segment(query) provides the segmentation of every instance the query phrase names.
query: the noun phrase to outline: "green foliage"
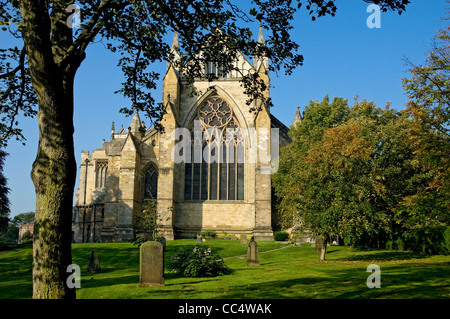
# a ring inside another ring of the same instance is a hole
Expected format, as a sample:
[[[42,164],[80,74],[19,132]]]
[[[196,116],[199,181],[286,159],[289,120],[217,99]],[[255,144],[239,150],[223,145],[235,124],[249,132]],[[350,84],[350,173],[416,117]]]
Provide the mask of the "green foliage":
[[[290,235],[286,232],[280,231],[275,231],[274,234],[274,240],[277,241],[284,241],[288,240],[289,236]]]
[[[292,132],[293,142],[281,151],[280,168],[273,178],[275,193],[279,199],[279,208],[284,218],[285,227],[290,227],[293,219],[303,222],[302,226],[311,230],[316,234],[324,234],[328,236],[345,236],[349,245],[384,248],[394,234],[413,229],[425,221],[421,214],[406,214],[399,210],[403,201],[428,185],[431,177],[428,171],[415,164],[415,145],[410,142],[414,121],[408,117],[408,112],[396,111],[388,106],[383,109],[376,107],[373,102],[361,101],[349,106],[345,100],[336,98],[330,103],[327,96],[321,103],[313,101],[305,108],[304,119]],[[428,221],[436,223],[443,222],[442,218],[446,213],[440,208],[440,203],[431,198],[425,206],[430,212]],[[405,247],[400,241],[388,243],[394,247]]]
[[[179,253],[175,255],[170,266],[171,270],[183,276],[190,277],[214,277],[229,274],[230,270],[225,264],[218,254],[215,253],[212,248],[205,245],[197,245],[193,247],[191,246],[184,247]]]
[[[241,72],[235,65],[236,52],[230,52],[230,48],[240,50],[245,56],[270,57],[270,70],[277,72],[284,68],[286,74],[291,74],[294,69],[303,63],[303,56],[297,53],[299,44],[291,40],[292,23],[296,12],[304,8],[312,19],[329,15],[334,16],[337,9],[334,1],[279,1],[273,2],[255,1],[247,12],[230,1],[184,1],[177,0],[155,1],[80,1],[83,18],[81,28],[75,29],[72,41],[72,30],[67,27],[67,2],[52,1],[35,5],[30,9],[19,10],[24,4],[18,1],[0,0],[0,23],[2,31],[15,38],[26,40],[45,28],[35,23],[48,24],[52,38],[42,35],[55,49],[50,57],[58,67],[68,65],[67,72],[73,75],[84,58],[87,48],[98,37],[102,38],[107,49],[120,54],[118,66],[122,69],[125,79],[118,91],[131,101],[129,106],[121,106],[122,113],[133,114],[133,108],[145,112],[156,127],[163,129],[159,123],[165,111],[162,103],[156,103],[152,93],[161,75],[153,71],[150,65],[156,61],[167,60],[185,73],[187,83],[202,75],[205,60],[219,62],[225,73],[234,70]],[[43,53],[44,49],[34,52],[39,46],[0,49],[0,92],[3,98],[0,107],[0,113],[6,115],[0,119],[0,146],[4,146],[12,136],[24,141],[17,114],[32,117],[36,116],[37,97],[31,84],[33,79],[27,57]],[[251,101],[258,98],[269,104],[260,90],[264,91],[266,87],[257,74],[243,75],[242,83]],[[409,0],[369,0],[380,5],[383,11],[390,10],[403,13]],[[264,45],[259,44],[250,28],[244,25],[258,20],[269,36]],[[175,52],[166,41],[168,33],[178,31],[181,49]],[[28,23],[36,15],[41,19]],[[47,10],[50,5],[52,14]],[[201,56],[194,56],[201,51]]]
[[[417,192],[405,198],[397,210],[398,214],[412,225],[419,224],[423,226],[450,225],[450,137],[449,133],[450,123],[450,53],[448,49],[450,44],[449,25],[447,28],[439,31],[436,36],[424,65],[411,65],[411,78],[403,80],[404,89],[410,99],[407,105],[407,110],[413,121],[413,125],[411,129],[411,143],[414,147],[414,165],[424,171],[428,177],[427,182],[419,187]]]
[[[156,209],[157,205],[157,201],[144,201],[142,204],[142,208],[141,213],[136,215],[133,224],[133,230],[135,235],[132,241],[135,244],[140,245],[147,241],[153,241],[157,240],[160,234],[161,222],[169,220],[171,218],[164,216],[167,214],[161,215],[158,214]]]
[[[28,230],[22,235],[21,240],[21,242],[25,244],[26,243],[32,243],[33,237],[32,233]]]
[[[449,227],[441,226],[437,226],[433,227],[429,226],[427,227],[423,227],[416,229],[410,230],[404,233],[403,236],[404,247],[397,248],[400,250],[402,249],[410,250],[416,252],[430,254],[447,254],[450,252],[449,248],[447,244],[449,233]]]
[[[215,231],[211,230],[205,230],[200,233],[200,236],[204,238],[215,238],[217,237],[217,233]]]
[[[34,212],[29,212],[25,213],[22,213],[15,216],[11,219],[10,220],[7,227],[7,230],[3,232],[0,232],[0,242],[7,243],[17,243],[19,236],[19,225],[24,224],[29,224],[34,222],[34,218],[35,214]]]
[[[3,173],[3,169],[5,157],[9,154],[0,149],[0,233],[7,231],[9,219],[8,217],[10,213],[10,204],[8,196],[10,190],[7,186],[7,180]]]
[[[11,223],[16,226],[18,226],[21,224],[29,224],[34,222],[35,212],[27,212],[25,213],[21,213],[17,215],[12,218]]]

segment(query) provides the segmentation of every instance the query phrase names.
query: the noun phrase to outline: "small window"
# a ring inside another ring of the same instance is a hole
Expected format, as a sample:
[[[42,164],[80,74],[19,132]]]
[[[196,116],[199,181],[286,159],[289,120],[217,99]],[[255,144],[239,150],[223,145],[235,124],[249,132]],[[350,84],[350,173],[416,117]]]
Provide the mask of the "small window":
[[[148,168],[148,169],[145,174],[144,189],[144,199],[149,199],[153,200],[157,199],[158,173],[157,168],[153,165]]]

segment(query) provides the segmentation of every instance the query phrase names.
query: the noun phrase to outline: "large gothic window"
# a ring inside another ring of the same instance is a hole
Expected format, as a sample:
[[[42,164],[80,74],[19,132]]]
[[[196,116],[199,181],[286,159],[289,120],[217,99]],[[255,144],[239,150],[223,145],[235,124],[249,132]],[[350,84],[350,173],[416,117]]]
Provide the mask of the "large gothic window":
[[[144,199],[157,199],[157,192],[158,176],[158,172],[155,166],[151,165],[148,169],[145,174],[144,189]]]
[[[244,200],[244,167],[245,149],[244,138],[238,121],[229,105],[220,97],[216,95],[209,98],[199,107],[191,129],[192,138],[191,161],[185,164],[185,200]]]
[[[96,165],[96,177],[95,186],[96,188],[105,187],[106,183],[107,171],[108,167],[108,163],[106,162],[97,162]]]

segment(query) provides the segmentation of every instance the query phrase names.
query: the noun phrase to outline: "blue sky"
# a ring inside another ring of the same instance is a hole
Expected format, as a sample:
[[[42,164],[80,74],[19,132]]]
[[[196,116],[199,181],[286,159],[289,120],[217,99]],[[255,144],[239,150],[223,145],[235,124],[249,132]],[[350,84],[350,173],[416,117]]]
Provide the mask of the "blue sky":
[[[447,5],[446,0],[413,0],[402,15],[390,12],[381,14],[381,29],[371,29],[366,26],[366,21],[370,14],[366,12],[368,4],[360,0],[335,0],[338,10],[335,17],[319,18],[313,23],[303,8],[295,17],[293,37],[300,45],[300,52],[304,57],[304,65],[295,70],[291,76],[271,74],[271,96],[275,106],[271,112],[287,126],[291,125],[297,105],[303,108],[311,100],[322,100],[327,93],[331,98],[336,96],[348,99],[351,105],[356,94],[361,99],[372,100],[379,106],[384,106],[389,100],[393,108],[402,109],[407,99],[402,90],[401,78],[409,76],[407,67],[402,59],[408,58],[415,64],[423,63],[432,38],[437,30],[442,28],[447,24],[441,18],[445,16]],[[112,55],[100,42],[90,46],[87,51],[87,56],[77,73],[75,85],[75,131],[74,135],[76,160],[79,166],[81,151],[101,148],[103,139],[109,141],[112,120],[118,129],[122,125],[128,128],[131,118],[119,113],[119,109],[130,103],[119,95],[112,92],[120,88],[123,78],[117,65],[117,55]],[[21,213],[35,210],[35,199],[34,188],[30,178],[31,167],[37,151],[38,133],[36,119],[21,119],[21,125],[27,139],[26,146],[12,140],[6,150],[10,155],[6,160],[4,171],[10,189],[11,217]],[[156,102],[161,100],[162,79],[154,94]],[[153,66],[163,74],[166,62]],[[258,24],[254,22],[255,38],[258,32]],[[2,43],[0,47],[5,47],[9,44]],[[171,42],[171,35],[166,41]],[[0,40],[5,41],[3,34]],[[76,188],[78,187],[78,171]],[[143,121],[149,121],[142,116]]]

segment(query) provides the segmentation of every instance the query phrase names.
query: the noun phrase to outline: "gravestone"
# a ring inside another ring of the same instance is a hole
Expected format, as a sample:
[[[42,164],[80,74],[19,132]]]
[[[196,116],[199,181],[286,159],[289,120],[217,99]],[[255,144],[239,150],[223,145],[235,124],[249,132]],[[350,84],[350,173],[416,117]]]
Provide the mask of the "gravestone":
[[[248,248],[247,261],[246,265],[249,266],[259,265],[258,254],[258,246],[253,237],[248,245]]]
[[[91,273],[99,273],[101,270],[99,262],[99,258],[97,254],[96,254],[94,250],[92,250],[89,257],[88,264],[88,272]]]
[[[164,252],[166,249],[166,241],[165,237],[159,237],[157,241],[161,243],[163,246]]]
[[[164,285],[164,249],[163,245],[159,242],[152,241],[148,241],[141,245],[140,250],[140,286],[159,286]]]
[[[241,234],[240,239],[241,244],[247,244],[247,237],[246,235],[242,235]]]
[[[325,241],[325,237],[321,235],[320,235],[315,238],[315,253],[321,254],[322,245],[323,246]]]

